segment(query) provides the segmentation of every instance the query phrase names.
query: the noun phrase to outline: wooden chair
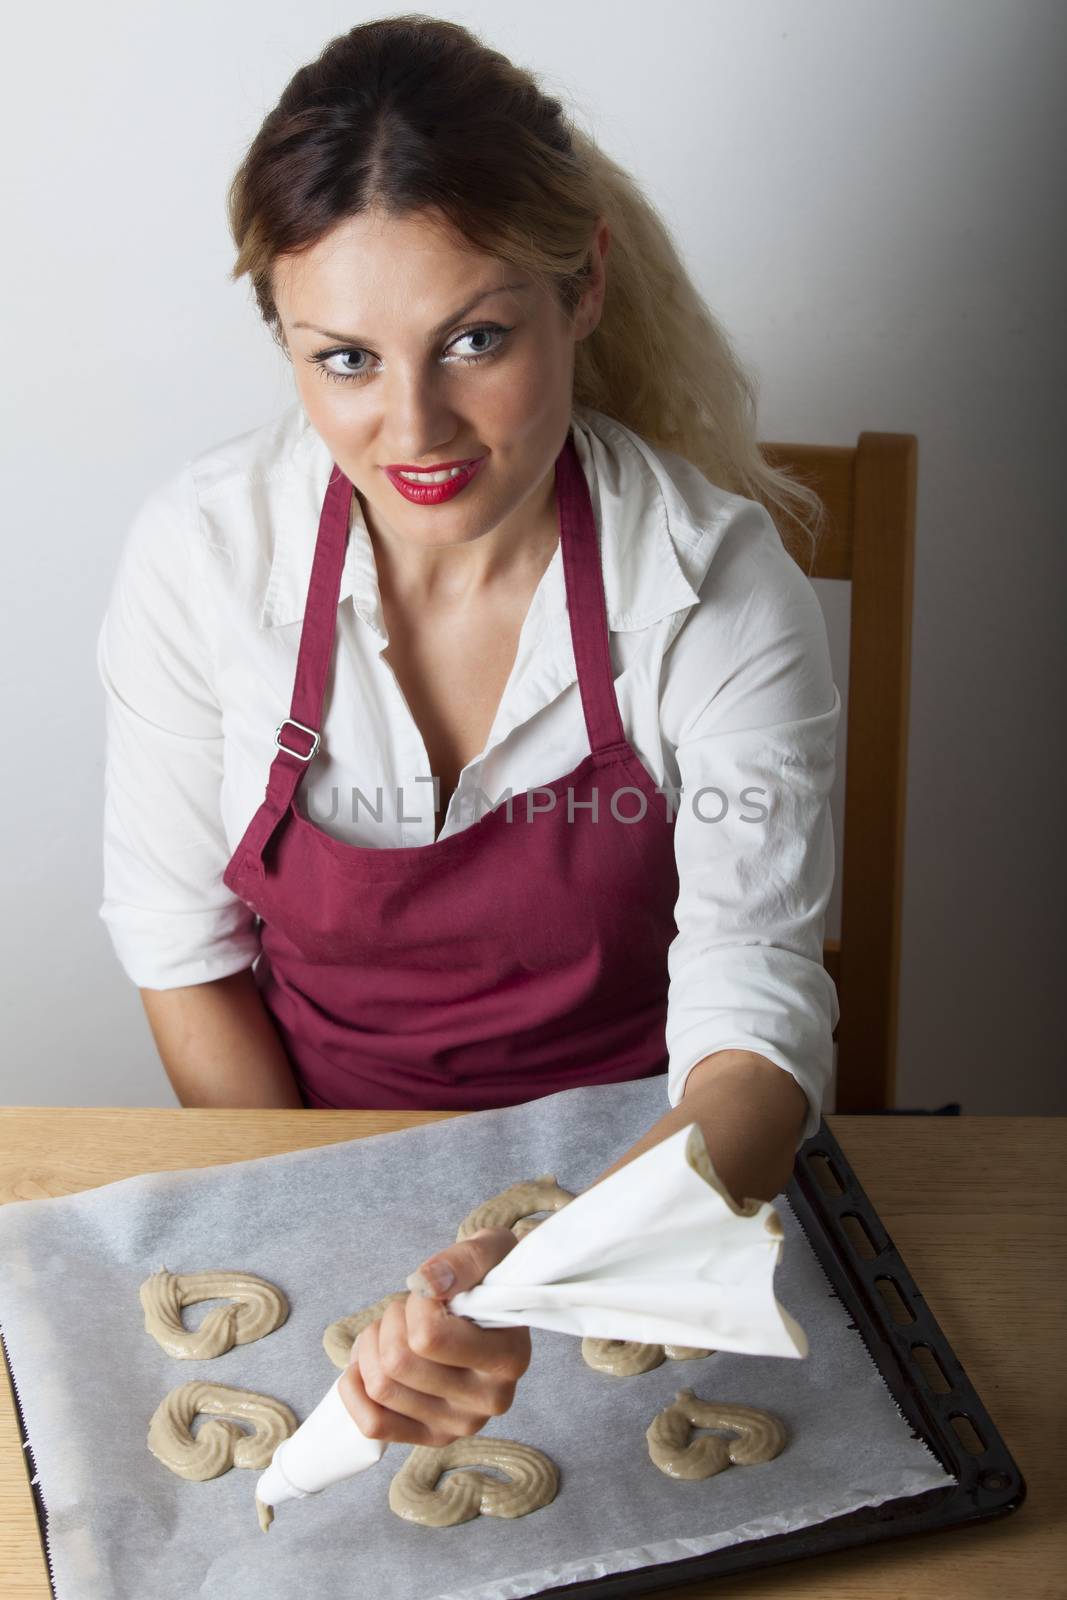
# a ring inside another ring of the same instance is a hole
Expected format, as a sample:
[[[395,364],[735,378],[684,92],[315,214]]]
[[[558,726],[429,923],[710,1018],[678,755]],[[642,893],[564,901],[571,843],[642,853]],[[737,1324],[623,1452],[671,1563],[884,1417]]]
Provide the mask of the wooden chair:
[[[840,1005],[835,1110],[847,1114],[891,1109],[895,1099],[914,546],[918,443],[912,434],[862,432],[854,448],[781,444],[761,446],[770,464],[787,468],[820,496],[828,516],[814,558],[796,535],[783,541],[809,578],[851,580],[850,633],[840,938],[824,942],[824,964],[837,986]]]

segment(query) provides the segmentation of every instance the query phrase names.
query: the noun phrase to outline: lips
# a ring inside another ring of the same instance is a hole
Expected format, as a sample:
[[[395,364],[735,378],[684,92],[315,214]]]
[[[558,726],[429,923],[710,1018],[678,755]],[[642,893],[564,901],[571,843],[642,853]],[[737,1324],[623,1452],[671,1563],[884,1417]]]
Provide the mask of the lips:
[[[387,478],[404,498],[415,504],[429,506],[441,504],[453,498],[463,490],[479,473],[486,457],[461,465],[455,475],[436,483],[413,482],[403,477],[397,469],[389,468],[384,469]],[[444,466],[436,469],[402,469],[411,471],[430,470],[444,471]]]
[[[389,464],[384,470],[391,472],[411,472],[426,473],[447,470],[456,467],[464,467],[481,458],[461,458],[451,461],[422,465],[401,463],[397,464]]]

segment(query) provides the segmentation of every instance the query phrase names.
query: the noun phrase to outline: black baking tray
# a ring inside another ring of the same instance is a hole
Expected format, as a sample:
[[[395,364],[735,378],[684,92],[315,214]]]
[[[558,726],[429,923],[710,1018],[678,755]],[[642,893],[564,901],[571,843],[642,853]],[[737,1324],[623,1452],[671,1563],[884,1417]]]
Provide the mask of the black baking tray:
[[[541,1591],[544,1596],[591,1599],[642,1594],[924,1532],[936,1532],[1004,1516],[1020,1508],[1026,1496],[1025,1480],[824,1119],[816,1133],[800,1147],[785,1194],[833,1289],[853,1318],[852,1324],[917,1438],[923,1441],[956,1483],[865,1508],[797,1530],[736,1543],[713,1553]]]
[[[598,1600],[639,1594],[926,1532],[936,1532],[1005,1516],[1021,1507],[1026,1495],[1025,1480],[824,1119],[817,1132],[799,1150],[785,1194],[836,1295],[854,1318],[852,1323],[917,1439],[923,1441],[956,1483],[865,1508],[797,1530],[737,1543],[712,1553],[540,1591],[540,1595]],[[48,1554],[47,1517],[10,1363],[8,1369],[44,1552]],[[49,1561],[48,1574],[54,1598],[55,1588]],[[0,1347],[8,1354],[0,1327]]]

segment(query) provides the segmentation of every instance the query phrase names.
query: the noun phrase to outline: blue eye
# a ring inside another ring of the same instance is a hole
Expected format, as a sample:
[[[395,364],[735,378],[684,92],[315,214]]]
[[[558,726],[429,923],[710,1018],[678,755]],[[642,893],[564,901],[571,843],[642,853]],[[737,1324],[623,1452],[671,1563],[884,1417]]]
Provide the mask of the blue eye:
[[[323,350],[308,358],[328,380],[342,382],[360,382],[371,376],[371,370],[364,366],[355,370],[341,371],[326,364],[336,358],[347,358],[355,356],[366,356],[366,351],[353,347],[344,347]],[[481,324],[460,334],[452,343],[457,343],[483,335],[493,336],[497,341],[488,348],[466,355],[457,355],[451,359],[466,365],[473,365],[493,358],[501,349],[512,328],[494,324]]]

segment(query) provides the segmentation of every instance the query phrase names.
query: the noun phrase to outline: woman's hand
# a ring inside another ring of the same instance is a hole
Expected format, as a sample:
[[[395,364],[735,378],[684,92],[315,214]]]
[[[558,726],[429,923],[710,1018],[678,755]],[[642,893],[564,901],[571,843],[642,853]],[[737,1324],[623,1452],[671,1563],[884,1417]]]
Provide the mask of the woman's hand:
[[[365,1436],[386,1441],[438,1446],[479,1432],[491,1418],[510,1409],[518,1380],[529,1366],[531,1351],[530,1331],[526,1326],[486,1329],[447,1310],[446,1299],[477,1284],[518,1242],[510,1229],[485,1228],[427,1259],[419,1273],[431,1295],[412,1289],[405,1299],[391,1302],[382,1317],[365,1328],[357,1338],[350,1362],[338,1384],[343,1402]],[[453,1280],[432,1282],[435,1267],[451,1271]]]

